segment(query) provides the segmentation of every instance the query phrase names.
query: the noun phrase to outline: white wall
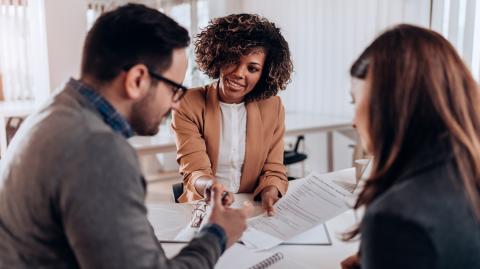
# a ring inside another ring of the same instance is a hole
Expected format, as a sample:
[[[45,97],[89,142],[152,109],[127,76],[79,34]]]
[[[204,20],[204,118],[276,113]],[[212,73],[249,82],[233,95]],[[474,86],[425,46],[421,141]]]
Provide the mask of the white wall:
[[[214,18],[223,16],[228,15],[233,13],[237,13],[242,10],[242,1],[244,0],[208,0],[209,4],[208,3],[209,9],[209,14],[210,18]]]
[[[290,46],[293,58],[295,70],[292,82],[286,91],[282,94],[287,110],[304,111],[318,113],[348,116],[352,116],[352,107],[349,103],[350,99],[349,90],[349,68],[351,64],[361,51],[369,44],[378,33],[387,27],[402,22],[409,22],[428,27],[429,19],[430,0],[298,0],[294,1],[286,0],[243,0],[242,11],[256,13],[266,17],[277,24],[282,30]]]
[[[266,17],[280,27],[290,46],[295,70],[291,84],[281,95],[287,111],[299,111],[349,117],[353,116],[353,108],[351,104],[349,69],[353,61],[370,42],[385,28],[401,22],[406,22],[428,27],[430,16],[430,0],[295,0],[242,0],[241,12],[257,13]],[[326,138],[324,134],[306,136],[306,151],[309,156],[306,166],[307,171],[326,171]],[[348,147],[352,142],[341,135],[335,134],[334,139],[334,169],[341,169],[351,166],[352,149]]]
[[[80,72],[81,54],[87,27],[86,24],[86,16],[87,4],[86,0],[64,1],[66,0],[44,0],[45,19],[48,55],[48,60],[50,84],[51,89],[57,88],[70,77],[78,77]]]

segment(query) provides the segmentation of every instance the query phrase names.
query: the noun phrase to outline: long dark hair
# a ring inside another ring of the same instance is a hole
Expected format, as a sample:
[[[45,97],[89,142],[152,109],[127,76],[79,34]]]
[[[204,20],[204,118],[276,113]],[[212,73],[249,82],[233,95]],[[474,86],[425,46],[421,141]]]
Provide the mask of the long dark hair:
[[[451,44],[439,34],[430,30],[410,25],[398,25],[380,35],[360,56],[351,67],[351,77],[370,80],[365,95],[369,103],[368,120],[372,154],[374,158],[371,174],[357,200],[355,209],[369,205],[392,185],[404,167],[406,160],[412,159],[419,150],[443,138],[452,154],[466,193],[476,215],[480,218],[480,99],[478,86],[467,68]],[[346,235],[346,239],[351,239],[360,233],[359,226]]]

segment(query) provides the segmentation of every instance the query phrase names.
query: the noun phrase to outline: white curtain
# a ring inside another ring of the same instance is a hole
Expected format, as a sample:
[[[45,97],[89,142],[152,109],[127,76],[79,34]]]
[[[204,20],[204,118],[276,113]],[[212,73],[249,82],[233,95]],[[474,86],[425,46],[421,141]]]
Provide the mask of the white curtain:
[[[480,1],[476,0],[432,0],[432,15],[431,28],[441,33],[455,46],[457,50],[471,70],[476,80],[479,81],[480,77]]]
[[[6,100],[16,100],[33,99],[32,84],[33,83],[31,70],[28,64],[30,51],[28,49],[28,45],[31,41],[29,37],[29,19],[27,15],[28,3],[26,0],[0,0],[0,72],[3,78],[3,87],[4,95]]]
[[[0,0],[0,72],[2,75],[4,96],[6,101],[32,100],[40,102],[49,96],[49,88],[47,54],[45,36],[45,25],[43,7],[43,0]]]

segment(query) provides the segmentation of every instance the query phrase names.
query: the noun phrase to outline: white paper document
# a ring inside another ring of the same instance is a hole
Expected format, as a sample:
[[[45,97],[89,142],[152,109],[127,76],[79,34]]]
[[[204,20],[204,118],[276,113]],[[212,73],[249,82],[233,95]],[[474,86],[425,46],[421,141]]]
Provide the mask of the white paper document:
[[[193,239],[198,232],[207,224],[211,214],[212,207],[202,200],[195,202],[191,203],[193,208],[192,211],[192,216],[190,221],[175,237],[174,241],[183,242],[181,241],[187,242]]]
[[[320,224],[298,235],[291,238],[286,241],[282,242],[283,245],[331,245],[332,243],[325,224]]]
[[[353,195],[334,181],[338,179],[339,172],[333,172],[335,173],[323,174],[312,173],[304,179],[300,179],[290,187],[286,195],[275,204],[275,216],[269,217],[265,214],[253,218],[248,221],[248,227],[241,239],[248,247],[257,250],[263,250],[271,248],[307,231],[320,224],[348,210],[353,200]],[[346,171],[340,171],[343,176]]]

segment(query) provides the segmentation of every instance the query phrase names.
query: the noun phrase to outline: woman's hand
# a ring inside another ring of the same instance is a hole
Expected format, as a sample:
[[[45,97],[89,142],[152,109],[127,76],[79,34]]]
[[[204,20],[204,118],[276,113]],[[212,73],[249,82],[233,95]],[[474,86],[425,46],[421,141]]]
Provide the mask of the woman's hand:
[[[350,256],[341,262],[342,269],[359,269],[361,268],[360,263],[360,258],[357,254]]]
[[[262,190],[261,196],[262,206],[269,216],[273,216],[274,214],[274,210],[273,206],[279,199],[279,192],[277,188],[273,186],[268,186]]]
[[[234,201],[234,196],[232,192],[225,191],[225,187],[221,183],[212,181],[205,186],[204,193],[205,202],[206,200],[209,204],[212,198],[212,190],[214,189],[223,191],[222,192],[221,197],[222,205],[225,206],[229,207]]]

